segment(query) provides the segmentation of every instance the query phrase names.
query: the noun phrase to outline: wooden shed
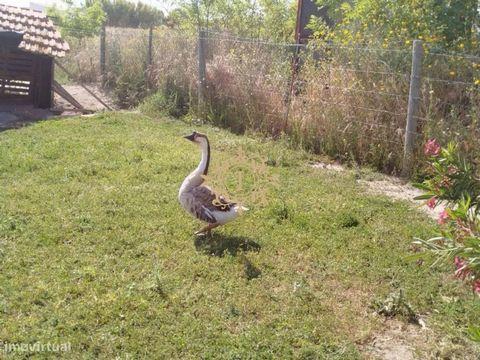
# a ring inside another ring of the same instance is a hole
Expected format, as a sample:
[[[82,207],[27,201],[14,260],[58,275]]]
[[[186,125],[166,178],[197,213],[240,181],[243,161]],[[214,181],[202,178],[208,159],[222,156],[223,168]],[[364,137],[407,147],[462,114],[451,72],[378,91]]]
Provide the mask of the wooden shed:
[[[0,103],[13,101],[23,104],[32,104],[36,107],[48,108],[53,105],[53,96],[52,87],[54,75],[54,57],[64,57],[70,46],[63,40],[51,21],[45,13],[33,10],[14,7],[0,4]]]

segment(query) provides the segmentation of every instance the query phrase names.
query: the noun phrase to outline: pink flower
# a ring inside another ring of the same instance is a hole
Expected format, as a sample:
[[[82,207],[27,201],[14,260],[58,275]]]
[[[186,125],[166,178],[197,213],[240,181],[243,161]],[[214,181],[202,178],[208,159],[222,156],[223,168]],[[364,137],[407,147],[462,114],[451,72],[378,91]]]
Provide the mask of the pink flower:
[[[463,280],[470,274],[470,269],[469,271],[466,267],[465,261],[459,257],[457,256],[455,256],[454,261],[456,267],[455,276]]]
[[[438,156],[440,152],[441,148],[440,143],[439,145],[435,139],[430,139],[425,143],[424,147],[424,151],[425,155],[430,156]]]
[[[431,209],[433,209],[435,207],[437,200],[437,199],[434,195],[433,197],[429,199],[426,203],[427,206]]]
[[[449,188],[451,184],[450,179],[446,176],[445,175],[442,179],[442,180],[439,185],[440,185],[441,189],[442,188],[448,189]]]
[[[457,167],[453,165],[449,165],[447,169],[448,176],[449,175],[454,175],[458,172],[458,168]]]
[[[473,285],[473,289],[474,293],[479,294],[480,296],[480,279],[478,279],[474,281]]]
[[[444,224],[448,221],[449,217],[448,212],[445,210],[443,210],[439,215],[438,219],[438,223],[440,224]]]
[[[454,259],[454,263],[456,267],[457,270],[463,267],[464,267],[465,263],[459,256],[455,256]]]

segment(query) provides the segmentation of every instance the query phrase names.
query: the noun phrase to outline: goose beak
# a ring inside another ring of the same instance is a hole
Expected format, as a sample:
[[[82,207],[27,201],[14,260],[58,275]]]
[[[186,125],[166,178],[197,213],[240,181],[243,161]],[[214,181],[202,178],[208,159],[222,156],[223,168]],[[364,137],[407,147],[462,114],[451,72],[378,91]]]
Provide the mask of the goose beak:
[[[192,134],[184,136],[182,136],[186,139],[191,140],[189,141],[194,141],[195,135],[195,133],[192,133]]]

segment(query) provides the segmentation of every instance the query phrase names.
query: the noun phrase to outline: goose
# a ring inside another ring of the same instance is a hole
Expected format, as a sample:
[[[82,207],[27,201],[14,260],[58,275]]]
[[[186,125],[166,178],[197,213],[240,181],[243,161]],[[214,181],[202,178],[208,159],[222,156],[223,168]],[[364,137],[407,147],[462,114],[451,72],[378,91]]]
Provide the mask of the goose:
[[[178,197],[181,206],[189,213],[198,219],[208,224],[194,233],[197,235],[207,235],[211,237],[211,230],[221,225],[223,225],[237,218],[241,210],[248,210],[248,209],[233,202],[227,201],[223,196],[219,196],[211,189],[203,184],[205,180],[204,178],[208,173],[210,162],[210,146],[209,141],[206,135],[194,131],[193,133],[183,137],[200,146],[202,153],[200,162],[196,169],[185,178],[179,190]]]

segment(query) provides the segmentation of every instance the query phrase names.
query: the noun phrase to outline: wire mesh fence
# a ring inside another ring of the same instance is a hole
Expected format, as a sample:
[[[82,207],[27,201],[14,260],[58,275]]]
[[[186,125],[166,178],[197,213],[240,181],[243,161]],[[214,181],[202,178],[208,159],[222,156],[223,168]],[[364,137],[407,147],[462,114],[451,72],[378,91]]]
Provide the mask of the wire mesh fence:
[[[108,28],[106,32],[106,85],[113,88],[120,106],[135,105],[148,94],[157,93],[159,106],[167,106],[172,115],[184,115],[188,113],[198,116],[199,62],[197,49],[199,40],[205,44],[205,114],[207,120],[238,132],[252,129],[275,136],[286,134],[294,141],[311,150],[362,163],[368,163],[388,172],[398,172],[402,164],[411,75],[412,53],[410,49],[340,45],[312,42],[307,46],[233,36],[228,33],[206,32],[200,37],[163,28],[154,30],[152,34],[151,64],[148,59],[149,47],[148,30]],[[454,140],[466,143],[480,153],[478,120],[480,73],[480,57],[474,55],[441,53],[424,44],[418,104],[415,130],[409,131],[417,137],[417,146],[427,137],[434,136],[444,140]],[[83,80],[99,80],[99,39],[82,39],[72,46],[73,52],[63,61]]]

